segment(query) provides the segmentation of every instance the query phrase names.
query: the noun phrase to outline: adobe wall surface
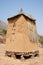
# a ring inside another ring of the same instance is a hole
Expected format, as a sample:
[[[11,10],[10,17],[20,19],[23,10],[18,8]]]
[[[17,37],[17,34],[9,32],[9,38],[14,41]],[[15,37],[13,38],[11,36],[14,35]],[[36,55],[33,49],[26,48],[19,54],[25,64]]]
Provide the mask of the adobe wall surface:
[[[30,20],[26,21],[26,19],[24,18],[24,16],[21,16],[17,20],[10,20],[10,22],[8,22],[7,36],[6,36],[6,49],[7,51],[15,51],[15,52],[30,52],[38,49],[38,45],[37,42],[32,42],[32,41],[30,41],[30,37],[32,37],[32,35],[36,33],[36,26],[31,23],[30,23],[31,21]],[[33,34],[31,34],[30,30],[32,30],[33,29],[33,32],[32,32]],[[15,26],[13,27],[13,23],[15,23]],[[15,22],[15,21],[17,21]],[[34,32],[35,32],[35,33]]]

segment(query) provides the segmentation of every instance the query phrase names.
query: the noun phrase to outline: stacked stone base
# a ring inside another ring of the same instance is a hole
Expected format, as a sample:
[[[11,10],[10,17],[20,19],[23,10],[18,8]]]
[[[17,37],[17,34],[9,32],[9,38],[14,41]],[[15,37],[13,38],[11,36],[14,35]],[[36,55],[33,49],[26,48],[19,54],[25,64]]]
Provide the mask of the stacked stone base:
[[[6,51],[5,56],[12,57],[18,59],[29,59],[33,57],[38,57],[39,55],[39,51],[37,50],[38,51],[30,52],[18,52]]]

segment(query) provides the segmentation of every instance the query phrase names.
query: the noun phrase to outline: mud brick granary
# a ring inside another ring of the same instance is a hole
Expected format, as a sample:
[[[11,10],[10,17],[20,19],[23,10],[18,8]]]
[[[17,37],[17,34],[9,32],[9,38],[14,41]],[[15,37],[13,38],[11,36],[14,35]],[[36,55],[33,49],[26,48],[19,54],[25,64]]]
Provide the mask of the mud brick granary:
[[[22,9],[21,9],[19,13],[16,15],[12,17],[8,18],[8,26],[7,30],[6,43],[6,51],[5,55],[10,57],[14,57],[20,59],[22,58],[27,59],[33,57],[35,57],[39,55],[38,46],[38,40],[36,26],[36,21],[35,23],[36,20],[31,17],[31,16],[24,13]]]

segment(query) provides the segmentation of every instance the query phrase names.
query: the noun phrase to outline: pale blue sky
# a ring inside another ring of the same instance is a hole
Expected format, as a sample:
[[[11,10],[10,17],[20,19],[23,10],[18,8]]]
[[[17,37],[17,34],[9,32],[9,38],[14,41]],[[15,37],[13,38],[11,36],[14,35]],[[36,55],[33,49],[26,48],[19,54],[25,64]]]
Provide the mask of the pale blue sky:
[[[24,12],[33,16],[36,20],[37,32],[41,35],[43,35],[43,0],[0,0],[0,20],[2,20],[7,23],[7,18],[13,16],[18,13],[20,8],[23,8]]]

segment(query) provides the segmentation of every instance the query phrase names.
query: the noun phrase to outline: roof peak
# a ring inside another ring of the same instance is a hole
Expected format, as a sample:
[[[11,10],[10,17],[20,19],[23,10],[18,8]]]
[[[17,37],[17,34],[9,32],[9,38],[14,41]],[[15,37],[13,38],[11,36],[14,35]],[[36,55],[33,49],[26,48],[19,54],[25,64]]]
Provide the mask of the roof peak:
[[[19,11],[19,13],[23,13],[23,9],[21,8]]]
[[[13,18],[17,16],[22,14],[23,15],[24,15],[30,19],[30,20],[34,20],[35,21],[35,19],[32,19],[34,18],[30,15],[26,14],[25,13],[22,8],[20,9],[18,14],[12,17],[8,18],[8,20]]]

